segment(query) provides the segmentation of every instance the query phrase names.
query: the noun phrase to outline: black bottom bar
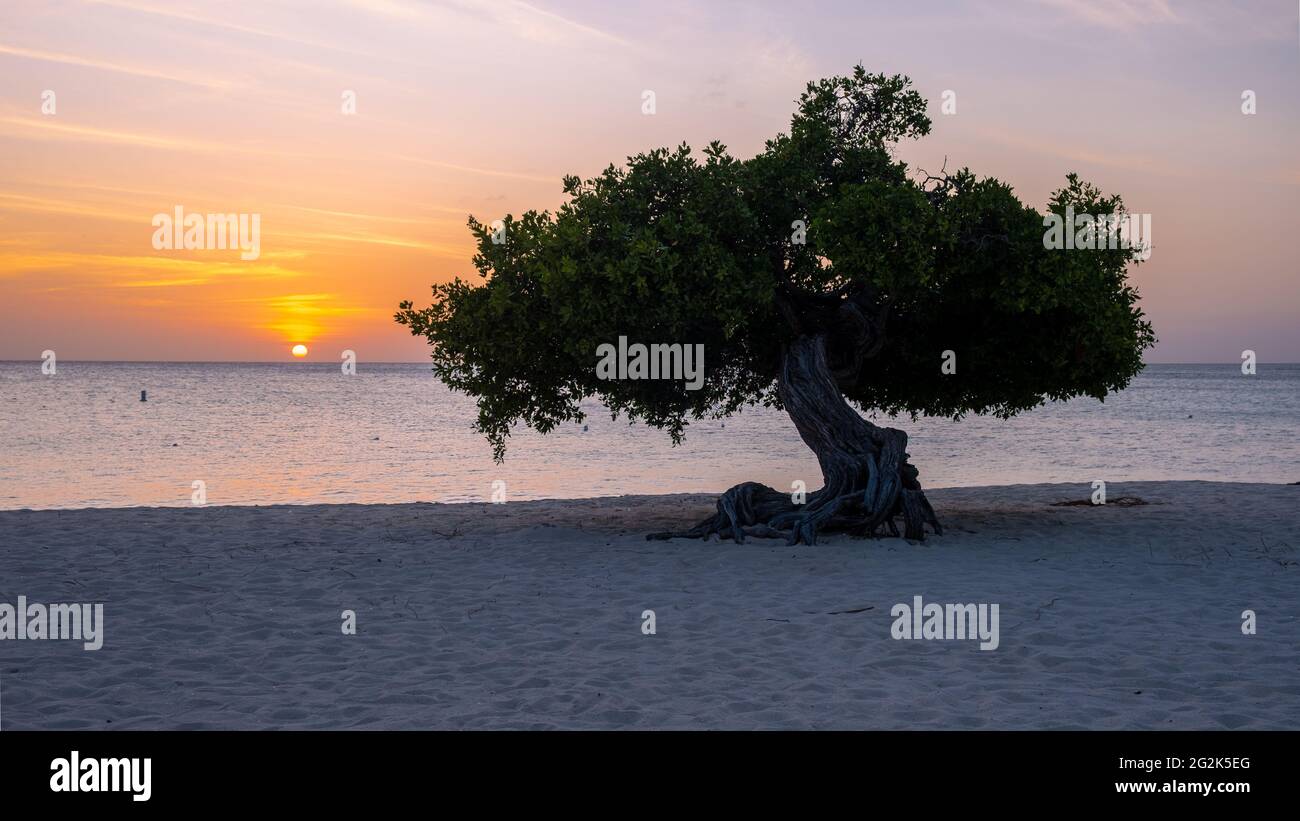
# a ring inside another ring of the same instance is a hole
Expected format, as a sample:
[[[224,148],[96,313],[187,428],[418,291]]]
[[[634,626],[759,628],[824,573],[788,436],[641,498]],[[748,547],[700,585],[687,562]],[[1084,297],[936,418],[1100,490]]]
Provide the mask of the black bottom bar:
[[[1299,733],[1223,732],[1085,732],[654,733],[196,732],[148,733],[0,732],[0,810],[31,805],[54,808],[249,808],[270,804],[332,808],[412,801],[451,812],[461,799],[486,807],[510,801],[570,807],[613,789],[630,795],[624,809],[606,805],[608,811],[643,811],[657,799],[680,811],[685,797],[701,790],[733,807],[783,797],[816,801],[851,797],[863,809],[889,799],[909,801],[921,811],[951,801],[1058,809],[1099,804],[1119,807],[1193,799],[1213,808],[1235,808],[1256,798],[1287,799],[1294,788]],[[118,790],[87,792],[94,786]]]

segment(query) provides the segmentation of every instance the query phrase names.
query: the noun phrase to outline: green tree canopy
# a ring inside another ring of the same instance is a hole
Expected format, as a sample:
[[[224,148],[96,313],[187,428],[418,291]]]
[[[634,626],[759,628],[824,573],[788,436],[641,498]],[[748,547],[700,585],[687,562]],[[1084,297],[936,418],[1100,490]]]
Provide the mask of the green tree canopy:
[[[504,236],[471,217],[480,284],[460,280],[434,287],[434,304],[420,309],[405,301],[395,318],[431,343],[434,371],[449,386],[478,397],[478,426],[501,459],[511,427],[520,421],[542,432],[583,417],[579,402],[594,395],[618,413],[666,430],[677,442],[691,419],[730,414],[749,404],[788,405],[781,377],[797,340],[817,339],[834,389],[861,409],[958,417],[970,413],[1009,416],[1053,400],[1085,395],[1100,398],[1125,386],[1140,369],[1142,351],[1155,341],[1125,275],[1137,252],[1128,247],[1058,250],[1044,248],[1044,213],[1120,214],[1123,202],[1070,175],[1041,212],[1022,203],[1006,183],[963,170],[935,175],[914,172],[894,156],[895,144],[930,132],[925,101],[904,77],[867,73],[860,65],[849,75],[808,84],[787,132],[772,138],[758,156],[740,161],[716,141],[697,153],[685,145],[640,153],[590,179],[564,178],[566,201],[556,213],[531,211],[504,220]],[[706,380],[699,391],[672,380],[601,380],[596,376],[597,348],[618,339],[704,345]],[[956,373],[940,373],[944,351],[956,352]]]

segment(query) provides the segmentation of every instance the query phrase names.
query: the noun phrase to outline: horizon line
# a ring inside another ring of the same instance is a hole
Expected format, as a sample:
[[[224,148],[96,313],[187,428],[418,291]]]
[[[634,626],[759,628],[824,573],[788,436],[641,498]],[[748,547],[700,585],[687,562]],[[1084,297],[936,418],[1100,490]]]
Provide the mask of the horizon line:
[[[59,359],[59,363],[112,364],[224,364],[230,365],[257,364],[308,365],[315,364],[336,366],[343,360],[298,360],[284,359],[262,360],[146,360],[124,359]],[[1207,365],[1240,366],[1241,360],[1227,360],[1223,361],[1174,361],[1144,362],[1142,366],[1159,365]],[[426,360],[358,360],[358,364],[383,365],[428,364]],[[21,363],[39,363],[43,361],[40,357],[25,359],[0,359],[0,364]],[[1257,365],[1300,365],[1300,361],[1270,361],[1256,360]]]

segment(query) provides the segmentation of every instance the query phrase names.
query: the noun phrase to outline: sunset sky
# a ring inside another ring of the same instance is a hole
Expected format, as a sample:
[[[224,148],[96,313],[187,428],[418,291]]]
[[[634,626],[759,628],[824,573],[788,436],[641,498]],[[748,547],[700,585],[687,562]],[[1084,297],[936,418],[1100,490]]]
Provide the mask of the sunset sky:
[[[485,220],[560,205],[563,174],[589,175],[651,147],[720,140],[744,158],[785,127],[806,81],[848,71],[859,60],[871,71],[909,74],[931,105],[932,135],[902,150],[903,159],[928,170],[964,167],[1010,182],[1025,201],[1039,208],[1070,170],[1123,197],[1131,211],[1152,214],[1153,257],[1132,274],[1161,341],[1149,362],[1236,362],[1247,347],[1263,362],[1300,361],[1300,157],[1300,14],[1295,0],[1253,3],[1095,0],[953,2],[654,3],[370,0],[223,2],[5,0],[0,9],[0,359],[37,359],[50,348],[62,359],[199,360],[288,360],[292,344],[307,344],[311,361],[334,361],[348,348],[362,361],[423,361],[427,349],[390,318],[400,299],[428,302],[430,283],[473,273],[467,214]],[[260,213],[260,258],[244,261],[237,250],[155,251],[151,217],[179,205],[187,212]],[[942,93],[956,92],[957,114],[941,115]],[[356,115],[341,112],[343,91],[356,91]],[[1257,114],[1242,114],[1242,92],[1255,91]],[[641,113],[645,89],[656,94],[656,114]],[[41,112],[45,90],[55,92],[55,114]]]

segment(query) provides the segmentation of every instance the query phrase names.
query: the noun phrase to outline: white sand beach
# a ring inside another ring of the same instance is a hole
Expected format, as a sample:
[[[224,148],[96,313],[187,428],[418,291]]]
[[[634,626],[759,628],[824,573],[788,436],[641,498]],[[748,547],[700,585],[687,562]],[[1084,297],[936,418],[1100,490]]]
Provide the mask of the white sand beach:
[[[1112,483],[1108,497],[1140,496],[1149,506],[1055,507],[1050,503],[1088,498],[1088,484],[946,489],[928,493],[947,531],[922,543],[832,537],[817,545],[644,540],[645,532],[691,525],[712,510],[712,496],[670,496],[511,503],[104,509],[0,512],[0,602],[104,602],[104,645],[94,652],[73,641],[0,640],[0,729],[326,728],[732,728],[1141,729],[1300,728],[1300,486],[1198,482]],[[1000,646],[983,652],[973,640],[894,640],[890,609],[919,595],[927,602],[1000,604]],[[1242,635],[1242,611],[1257,612],[1257,635]],[[357,635],[343,635],[341,612],[356,611]],[[655,612],[656,634],[643,635],[641,615]]]

